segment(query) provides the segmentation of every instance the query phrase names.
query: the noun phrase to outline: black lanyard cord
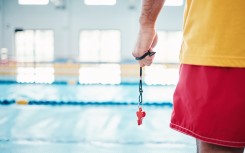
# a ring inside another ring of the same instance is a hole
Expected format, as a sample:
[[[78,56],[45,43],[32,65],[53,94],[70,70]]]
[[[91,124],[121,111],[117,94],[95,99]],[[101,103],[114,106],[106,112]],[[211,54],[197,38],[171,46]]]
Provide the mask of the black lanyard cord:
[[[143,94],[142,83],[142,67],[140,67],[140,74],[139,89],[139,101],[138,106],[143,105],[143,99],[142,92]],[[145,58],[146,56],[150,56],[150,57],[154,55],[156,52],[153,52],[150,48],[145,54],[140,57],[136,57],[135,59],[137,60],[141,60]]]
[[[140,67],[140,75],[139,88],[139,101],[138,106],[142,105],[143,101],[143,96],[142,95],[143,91],[142,84],[142,67]]]

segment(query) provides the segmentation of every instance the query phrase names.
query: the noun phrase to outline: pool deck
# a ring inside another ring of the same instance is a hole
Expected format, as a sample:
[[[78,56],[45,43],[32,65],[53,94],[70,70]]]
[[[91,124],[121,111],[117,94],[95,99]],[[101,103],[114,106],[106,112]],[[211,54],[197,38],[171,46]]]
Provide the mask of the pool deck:
[[[145,106],[144,109],[147,113],[146,117],[143,121],[143,125],[138,126],[135,112],[137,111],[137,106],[133,105],[125,106],[55,106],[39,106],[31,105],[21,106],[14,104],[15,105],[4,106],[0,106],[0,152],[3,153],[96,153],[155,153],[195,153],[195,141],[194,139],[179,133],[169,128],[169,122],[171,114],[171,107],[149,106]]]

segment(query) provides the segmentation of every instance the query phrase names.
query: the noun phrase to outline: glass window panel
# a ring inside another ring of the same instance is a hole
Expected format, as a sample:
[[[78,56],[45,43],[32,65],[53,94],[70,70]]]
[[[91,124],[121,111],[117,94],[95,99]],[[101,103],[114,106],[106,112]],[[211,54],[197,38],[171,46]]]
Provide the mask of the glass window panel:
[[[37,61],[39,62],[44,61],[42,62],[52,61],[54,57],[54,32],[51,30],[26,30],[22,31],[17,31],[15,34],[15,40],[16,54],[16,58],[18,62],[30,62]]]
[[[34,31],[32,30],[28,30],[24,31],[20,31],[15,33],[15,39],[16,51],[16,55],[17,61],[22,62],[27,61],[25,62],[30,62],[34,61]]]
[[[88,62],[86,61],[94,62],[99,61],[100,57],[100,32],[95,30],[96,31],[82,31],[80,34],[80,59],[83,61]]]
[[[101,34],[101,41],[100,39],[101,47],[101,61],[105,61],[104,62],[108,61],[112,62],[116,62],[120,61],[120,32],[118,31],[102,31]]]
[[[43,31],[45,30],[37,30],[35,34],[35,53],[36,61],[52,61],[54,57],[54,32],[49,30]]]
[[[85,31],[80,32],[80,60],[83,62],[119,62],[120,60],[120,42],[121,44],[120,36],[120,32],[116,30],[89,30]]]

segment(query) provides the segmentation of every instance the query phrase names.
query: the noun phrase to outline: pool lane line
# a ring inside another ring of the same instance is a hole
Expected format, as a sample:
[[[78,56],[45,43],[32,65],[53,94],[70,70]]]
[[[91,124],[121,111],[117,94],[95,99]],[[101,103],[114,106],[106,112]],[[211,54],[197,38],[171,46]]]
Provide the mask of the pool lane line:
[[[41,105],[58,106],[84,106],[88,105],[99,106],[115,106],[122,105],[120,106],[133,105],[138,105],[138,103],[136,102],[120,102],[108,101],[102,102],[90,101],[84,102],[86,101],[77,102],[79,101],[52,101],[38,100],[40,101],[30,100],[30,101],[23,99],[19,99],[21,100],[2,100],[0,101],[0,105],[10,105],[14,104],[19,105]],[[168,106],[172,107],[172,102],[144,102],[144,105],[147,106]]]

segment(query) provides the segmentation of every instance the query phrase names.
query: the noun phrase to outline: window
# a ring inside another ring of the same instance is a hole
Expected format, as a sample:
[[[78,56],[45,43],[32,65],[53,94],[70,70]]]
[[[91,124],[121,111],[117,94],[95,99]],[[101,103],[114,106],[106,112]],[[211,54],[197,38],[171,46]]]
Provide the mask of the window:
[[[84,3],[87,5],[115,5],[116,4],[116,0],[84,0]]]
[[[15,35],[15,36],[16,57],[18,62],[34,62],[32,61],[43,62],[52,61],[54,57],[54,35],[53,31],[49,30],[16,30]]]
[[[80,60],[83,62],[119,62],[120,60],[120,41],[121,43],[120,36],[120,32],[117,30],[89,30],[85,31],[80,32]]]
[[[49,0],[18,0],[18,3],[21,5],[47,5],[49,2]]]
[[[154,62],[159,63],[179,63],[179,55],[182,39],[182,32],[180,31],[158,31],[158,41],[157,45],[154,49],[154,51],[158,52],[156,54]]]

